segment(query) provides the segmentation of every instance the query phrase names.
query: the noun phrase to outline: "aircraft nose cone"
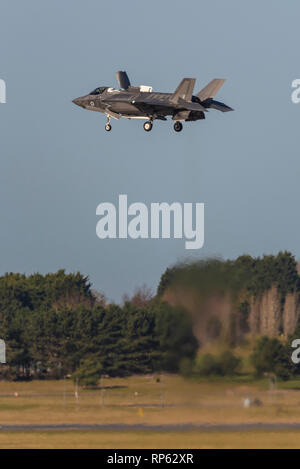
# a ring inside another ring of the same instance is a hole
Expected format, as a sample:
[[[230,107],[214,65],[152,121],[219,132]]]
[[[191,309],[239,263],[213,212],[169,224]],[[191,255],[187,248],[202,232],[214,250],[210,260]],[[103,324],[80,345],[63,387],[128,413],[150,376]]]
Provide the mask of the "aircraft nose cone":
[[[77,105],[80,105],[81,100],[79,98],[75,98],[77,99],[72,100],[73,103]]]
[[[75,104],[84,108],[84,100],[81,98],[77,98],[72,101],[74,104]]]

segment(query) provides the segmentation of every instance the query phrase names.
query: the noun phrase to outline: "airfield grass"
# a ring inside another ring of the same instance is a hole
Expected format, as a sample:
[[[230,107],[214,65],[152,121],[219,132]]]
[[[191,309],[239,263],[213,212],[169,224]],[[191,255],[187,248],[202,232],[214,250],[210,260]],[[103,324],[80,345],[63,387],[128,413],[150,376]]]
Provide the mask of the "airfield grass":
[[[111,432],[100,432],[96,431],[88,432],[74,431],[64,432],[9,432],[0,434],[0,449],[104,449],[147,449],[230,449],[300,449],[300,431],[296,432],[285,431],[279,432],[250,431],[244,432],[202,432],[192,431],[183,433],[163,432]]]
[[[246,376],[233,379],[187,379],[174,375],[152,376],[148,375],[125,378],[104,378],[101,387],[92,390],[79,388],[79,396],[76,400],[74,383],[70,380],[19,382],[0,382],[0,425],[61,424],[126,424],[130,425],[143,424],[149,426],[179,425],[269,423],[300,423],[300,381],[292,381],[279,384],[276,390],[270,391],[267,379],[256,381]],[[79,430],[65,431],[4,431],[0,430],[0,448],[152,448],[235,448],[300,448],[300,431],[207,431],[135,431],[131,430],[101,431],[83,431]],[[243,408],[243,399],[247,397],[259,399],[262,405],[248,408]]]

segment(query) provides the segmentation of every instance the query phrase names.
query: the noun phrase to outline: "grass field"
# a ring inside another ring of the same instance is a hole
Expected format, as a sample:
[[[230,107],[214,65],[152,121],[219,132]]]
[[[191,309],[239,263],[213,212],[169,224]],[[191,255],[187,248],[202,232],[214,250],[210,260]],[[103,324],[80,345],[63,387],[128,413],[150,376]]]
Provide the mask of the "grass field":
[[[124,449],[139,448],[162,449],[168,448],[175,449],[261,449],[267,448],[274,449],[290,449],[299,448],[300,432],[291,432],[287,431],[281,432],[246,432],[242,433],[234,432],[211,432],[207,433],[201,432],[188,432],[179,434],[170,432],[166,433],[144,432],[79,432],[76,431],[72,432],[41,432],[37,433],[23,432],[8,432],[4,434],[0,434],[0,447],[10,449],[18,448],[23,449],[62,449],[66,448],[81,449]]]
[[[269,430],[221,431],[167,431],[162,428],[166,425],[217,425],[266,423],[271,424],[300,423],[300,383],[296,381],[281,384],[277,390],[269,391],[267,380],[251,381],[244,379],[203,381],[187,380],[177,376],[163,375],[158,383],[154,376],[142,376],[125,379],[103,379],[102,388],[94,390],[79,389],[76,397],[73,381],[38,381],[23,383],[0,382],[0,425],[22,425],[41,424],[45,425],[64,424],[119,424],[155,426],[161,426],[163,431],[78,431],[5,431],[0,429],[0,448],[169,448],[300,448],[300,431],[296,430],[273,431]],[[261,406],[243,408],[243,400],[247,397],[260,400]]]

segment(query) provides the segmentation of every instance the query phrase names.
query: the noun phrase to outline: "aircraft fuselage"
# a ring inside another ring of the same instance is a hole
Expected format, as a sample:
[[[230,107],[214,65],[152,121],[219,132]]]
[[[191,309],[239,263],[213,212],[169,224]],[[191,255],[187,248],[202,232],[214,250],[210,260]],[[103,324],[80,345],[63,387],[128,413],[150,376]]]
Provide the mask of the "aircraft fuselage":
[[[224,104],[213,100],[213,98],[225,81],[224,79],[214,79],[196,95],[192,95],[196,79],[192,78],[184,78],[176,89],[174,93],[153,92],[152,87],[146,86],[131,86],[129,79],[126,72],[117,72],[117,78],[121,89],[106,87],[99,87],[90,93],[73,100],[75,104],[85,109],[103,113],[107,116],[108,120],[105,128],[107,131],[111,130],[111,126],[110,121],[111,117],[118,119],[122,118],[137,119],[145,119],[149,121],[144,123],[144,130],[149,131],[152,129],[153,121],[157,119],[163,120],[167,120],[167,116],[171,116],[174,122],[174,130],[178,132],[182,130],[182,125],[181,121],[193,121],[205,119],[205,114],[209,108],[213,108],[223,112],[231,111],[232,109]]]

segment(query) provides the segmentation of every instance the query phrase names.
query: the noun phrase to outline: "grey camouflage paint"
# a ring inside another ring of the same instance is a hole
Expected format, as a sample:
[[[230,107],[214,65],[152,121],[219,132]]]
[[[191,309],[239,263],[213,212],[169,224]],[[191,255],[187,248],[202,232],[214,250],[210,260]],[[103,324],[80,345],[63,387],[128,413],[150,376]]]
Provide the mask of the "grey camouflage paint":
[[[149,119],[151,123],[156,119],[166,120],[167,116],[171,116],[173,121],[193,121],[205,119],[205,113],[211,108],[224,112],[232,111],[233,109],[223,103],[212,100],[216,94],[224,83],[226,79],[214,79],[196,95],[192,95],[196,79],[192,78],[184,78],[176,89],[174,93],[163,93],[150,91],[145,91],[145,87],[136,87],[131,85],[126,72],[119,71],[116,74],[120,89],[116,89],[108,87],[99,87],[91,93],[73,100],[73,103],[85,109],[103,113],[107,115],[109,123],[111,117],[116,119],[125,118],[136,118]]]

